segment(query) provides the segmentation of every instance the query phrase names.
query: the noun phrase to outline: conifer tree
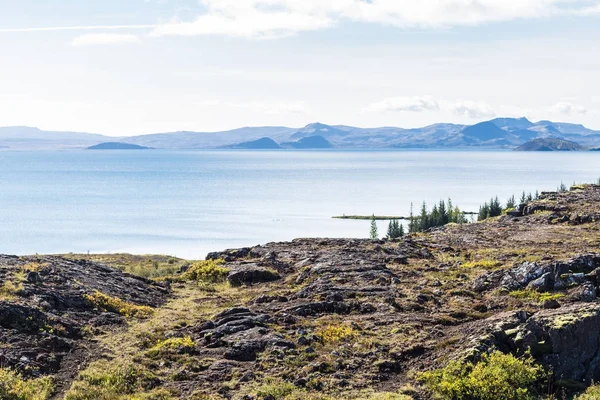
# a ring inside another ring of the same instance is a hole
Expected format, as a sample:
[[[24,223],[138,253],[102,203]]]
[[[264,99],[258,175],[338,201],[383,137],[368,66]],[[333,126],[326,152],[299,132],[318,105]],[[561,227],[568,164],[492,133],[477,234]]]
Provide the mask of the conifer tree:
[[[411,201],[410,207],[409,222],[408,227],[408,231],[409,233],[413,233],[416,232],[416,225],[414,219],[413,207],[413,203]]]
[[[526,194],[525,191],[523,191],[520,199],[520,204],[525,204],[527,200]]]
[[[395,220],[390,220],[388,225],[387,232],[387,238],[389,239],[393,239],[394,237],[394,228],[393,221]]]
[[[419,220],[420,229],[418,229],[422,232],[428,229],[428,216],[427,207],[425,201],[422,204],[420,216],[420,222]]]
[[[374,213],[371,219],[370,234],[370,239],[374,239],[372,240],[378,239],[378,231],[376,219]]]
[[[512,195],[507,201],[506,205],[506,209],[511,209],[516,207],[516,201],[514,195]]]
[[[403,224],[400,224],[399,227],[399,237],[401,237],[405,236],[404,228]]]

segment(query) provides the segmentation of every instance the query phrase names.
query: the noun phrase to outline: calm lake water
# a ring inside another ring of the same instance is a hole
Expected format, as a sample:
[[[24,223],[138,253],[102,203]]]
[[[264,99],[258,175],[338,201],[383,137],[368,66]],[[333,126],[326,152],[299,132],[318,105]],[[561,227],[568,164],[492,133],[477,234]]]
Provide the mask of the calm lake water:
[[[81,252],[163,253],[189,258],[202,258],[210,251],[303,237],[367,237],[369,230],[369,221],[331,220],[335,214],[383,214],[408,215],[411,200],[417,209],[423,200],[432,203],[449,197],[464,210],[477,211],[480,204],[496,194],[503,200],[522,191],[553,190],[563,181],[567,184],[596,181],[600,175],[600,153],[524,153],[503,151],[96,151],[28,152],[0,151],[0,253],[19,254]],[[385,233],[386,223],[381,222],[380,232]]]

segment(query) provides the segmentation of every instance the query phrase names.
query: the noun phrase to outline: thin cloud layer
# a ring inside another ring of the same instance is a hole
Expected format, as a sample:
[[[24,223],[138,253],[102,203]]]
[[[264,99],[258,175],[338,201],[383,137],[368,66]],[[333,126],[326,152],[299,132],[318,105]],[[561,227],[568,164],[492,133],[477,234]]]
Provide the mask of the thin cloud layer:
[[[120,34],[98,33],[92,34],[85,34],[75,38],[72,42],[72,46],[79,47],[89,46],[104,45],[127,44],[136,44],[141,42],[138,36],[130,34]]]
[[[384,99],[383,101],[371,104],[362,111],[370,112],[397,112],[401,111],[410,112],[436,111],[440,109],[439,102],[430,96],[424,96],[420,97],[396,97]]]
[[[522,0],[518,1],[494,0],[424,0],[416,2],[411,0],[215,0],[200,0],[206,11],[192,21],[172,20],[155,28],[153,32],[154,36],[177,35],[193,36],[198,35],[217,35],[252,38],[270,38],[287,36],[306,31],[311,31],[329,28],[344,20],[390,25],[406,29],[415,28],[434,28],[477,25],[482,23],[570,15],[586,16],[600,13],[600,0]]]
[[[488,105],[482,102],[466,101],[456,101],[438,100],[430,96],[421,96],[419,97],[396,97],[384,99],[383,101],[372,104],[363,109],[363,112],[410,112],[441,111],[447,111],[459,116],[471,118],[490,118],[496,115],[495,111]]]

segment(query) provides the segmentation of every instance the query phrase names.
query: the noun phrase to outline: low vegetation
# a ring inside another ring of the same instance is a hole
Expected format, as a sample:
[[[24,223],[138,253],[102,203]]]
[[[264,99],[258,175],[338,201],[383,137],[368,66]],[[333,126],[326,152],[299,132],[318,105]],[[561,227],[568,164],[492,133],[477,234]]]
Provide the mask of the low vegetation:
[[[0,369],[0,399],[5,400],[44,400],[48,399],[53,389],[53,384],[51,378],[47,377],[35,379],[26,380],[19,374],[7,369]]]
[[[128,317],[143,318],[147,318],[153,314],[154,310],[150,307],[146,306],[142,306],[127,302],[118,298],[107,295],[98,291],[97,291],[90,295],[85,295],[84,297],[89,303],[95,307],[105,311],[112,312]]]
[[[589,387],[588,387],[586,391],[582,394],[580,395],[575,397],[574,400],[596,400],[600,399],[600,385],[593,385]]]
[[[532,301],[540,303],[551,300],[557,300],[565,296],[564,294],[560,293],[538,292],[534,290],[527,289],[523,290],[510,291],[509,295],[514,298],[527,301]]]
[[[175,280],[186,281],[193,281],[204,284],[213,284],[222,283],[226,281],[229,272],[230,271],[222,266],[223,262],[222,260],[207,260],[205,261],[200,261],[193,264],[182,274],[174,278]]]
[[[79,376],[65,396],[65,400],[169,400],[174,399],[166,389],[153,389],[156,384],[156,377],[149,370],[131,361],[119,362],[100,361],[93,364],[79,374]]]
[[[130,274],[150,279],[159,278],[176,274],[181,268],[189,264],[188,261],[175,257],[159,255],[140,255],[122,254],[119,253],[115,254],[69,254],[63,255],[66,259],[77,260],[81,259],[106,264]]]
[[[506,355],[497,351],[490,354],[484,354],[478,363],[455,361],[450,362],[447,366],[441,369],[421,373],[417,378],[437,399],[458,400],[467,400],[471,399],[484,400],[526,400],[534,398],[536,384],[544,375],[543,369],[535,363],[532,357],[527,355],[522,358],[518,358],[510,354]]]

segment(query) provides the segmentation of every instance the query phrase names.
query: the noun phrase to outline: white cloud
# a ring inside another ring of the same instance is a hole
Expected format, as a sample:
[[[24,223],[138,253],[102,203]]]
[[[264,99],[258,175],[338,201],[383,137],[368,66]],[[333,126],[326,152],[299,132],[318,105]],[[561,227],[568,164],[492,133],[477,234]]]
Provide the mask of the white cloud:
[[[464,116],[475,119],[482,118],[492,118],[497,115],[494,110],[490,106],[485,103],[481,102],[465,101],[459,101],[454,103],[448,104],[448,108],[455,114],[460,116]]]
[[[85,34],[77,37],[73,40],[71,44],[76,47],[92,46],[97,45],[129,44],[136,44],[141,42],[138,36],[130,34],[119,34],[97,33],[92,34]]]
[[[290,35],[301,32],[328,28],[340,21],[347,20],[389,25],[405,28],[433,28],[475,25],[483,23],[523,19],[541,18],[563,15],[577,15],[582,16],[600,14],[600,0],[521,0],[517,1],[493,0],[326,0],[199,0],[207,10],[194,20],[185,22],[175,19],[156,28],[152,34],[157,36],[170,35],[218,35],[253,38],[270,38]]]
[[[305,13],[298,10],[283,7],[266,10],[257,6],[253,0],[246,2],[241,1],[235,2],[225,1],[203,0],[208,8],[208,13],[201,15],[191,22],[186,22],[174,19],[155,28],[152,35],[157,36],[179,35],[184,36],[217,35],[252,38],[277,38],[291,35],[299,32],[319,30],[331,27],[335,23],[331,18],[324,14]]]
[[[392,112],[405,111],[412,112],[435,111],[439,110],[440,106],[437,100],[430,96],[424,96],[420,97],[399,97],[387,98],[380,102],[374,103],[366,107],[363,111],[368,112]]]
[[[584,115],[588,113],[588,109],[581,105],[569,102],[563,101],[556,104],[550,108],[550,112],[557,114],[565,115],[567,116]]]
[[[493,117],[497,114],[490,106],[483,102],[465,101],[456,101],[438,100],[431,96],[421,96],[419,97],[396,97],[384,99],[383,101],[371,104],[362,110],[365,112],[413,112],[436,111],[449,111],[456,115],[472,118],[484,118]]]

